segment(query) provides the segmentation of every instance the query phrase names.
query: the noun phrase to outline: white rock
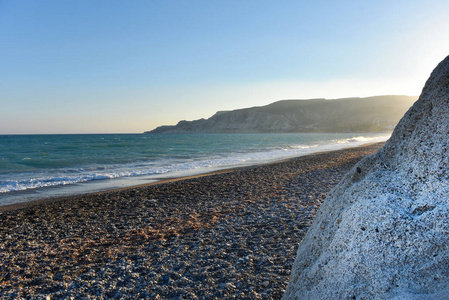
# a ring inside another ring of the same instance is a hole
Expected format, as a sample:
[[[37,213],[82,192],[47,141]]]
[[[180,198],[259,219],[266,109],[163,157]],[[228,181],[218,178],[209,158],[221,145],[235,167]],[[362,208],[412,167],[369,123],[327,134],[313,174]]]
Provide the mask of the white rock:
[[[364,159],[353,168],[329,195],[321,207],[312,226],[300,245],[284,299],[448,299],[449,295],[449,108],[449,56],[436,67],[427,82],[418,101],[407,112],[396,127],[392,136],[377,153]]]

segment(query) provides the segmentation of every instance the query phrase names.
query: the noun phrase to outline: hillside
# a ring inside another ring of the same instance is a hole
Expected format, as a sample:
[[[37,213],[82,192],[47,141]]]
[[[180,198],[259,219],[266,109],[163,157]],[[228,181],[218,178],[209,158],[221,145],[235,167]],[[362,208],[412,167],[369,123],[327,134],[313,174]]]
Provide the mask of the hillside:
[[[356,132],[387,131],[392,130],[397,123],[407,110],[418,98],[413,96],[393,96],[379,96],[363,98],[347,98],[331,100],[322,99],[302,100],[282,100],[265,106],[218,112],[210,118],[191,121],[180,121],[176,126],[161,126],[145,133],[246,133],[289,132]]]

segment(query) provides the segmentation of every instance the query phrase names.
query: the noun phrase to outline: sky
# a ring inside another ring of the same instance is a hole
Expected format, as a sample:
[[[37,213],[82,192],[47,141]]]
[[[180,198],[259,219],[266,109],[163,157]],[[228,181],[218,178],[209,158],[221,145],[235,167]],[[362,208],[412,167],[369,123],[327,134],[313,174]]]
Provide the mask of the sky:
[[[378,95],[419,95],[431,72],[449,53],[449,1],[380,0],[366,1],[355,0],[325,1],[282,0],[276,1],[256,0],[183,0],[118,1],[112,0],[0,0],[0,134],[111,133],[139,133],[163,125],[174,125],[180,120],[191,120],[210,117],[217,111],[265,105],[283,99],[294,99],[362,97]]]

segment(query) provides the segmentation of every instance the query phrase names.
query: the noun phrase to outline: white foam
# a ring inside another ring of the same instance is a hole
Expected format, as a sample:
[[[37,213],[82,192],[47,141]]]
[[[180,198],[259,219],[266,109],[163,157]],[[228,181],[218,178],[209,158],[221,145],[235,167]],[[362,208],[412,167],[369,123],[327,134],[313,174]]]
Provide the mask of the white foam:
[[[6,180],[0,181],[0,193],[6,193],[16,191],[22,191],[47,187],[61,186],[88,182],[105,179],[111,179],[149,175],[154,177],[162,175],[176,177],[180,174],[199,174],[221,169],[271,162],[288,158],[300,156],[318,152],[336,150],[344,148],[357,146],[368,143],[379,142],[387,140],[391,135],[384,135],[371,137],[359,136],[343,139],[334,140],[308,145],[294,145],[283,148],[273,149],[265,151],[242,153],[233,153],[222,156],[215,154],[216,158],[205,158],[196,160],[180,161],[161,160],[156,162],[152,161],[146,164],[141,162],[137,164],[119,165],[105,167],[101,166],[94,168],[86,168],[61,170],[56,174],[42,174],[33,178],[24,178],[13,180]]]

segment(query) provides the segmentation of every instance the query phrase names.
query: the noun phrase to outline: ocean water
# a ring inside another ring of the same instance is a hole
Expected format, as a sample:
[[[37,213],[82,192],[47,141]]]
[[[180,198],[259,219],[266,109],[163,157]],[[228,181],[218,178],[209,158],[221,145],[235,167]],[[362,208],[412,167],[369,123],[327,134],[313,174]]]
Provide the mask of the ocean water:
[[[175,135],[121,134],[64,135],[16,135],[0,136],[0,205],[51,197],[104,190],[153,182],[165,178],[199,174],[226,168],[269,162],[316,152],[339,149],[373,142],[384,141],[389,138],[389,134],[357,133],[293,133],[289,134],[209,134]]]

